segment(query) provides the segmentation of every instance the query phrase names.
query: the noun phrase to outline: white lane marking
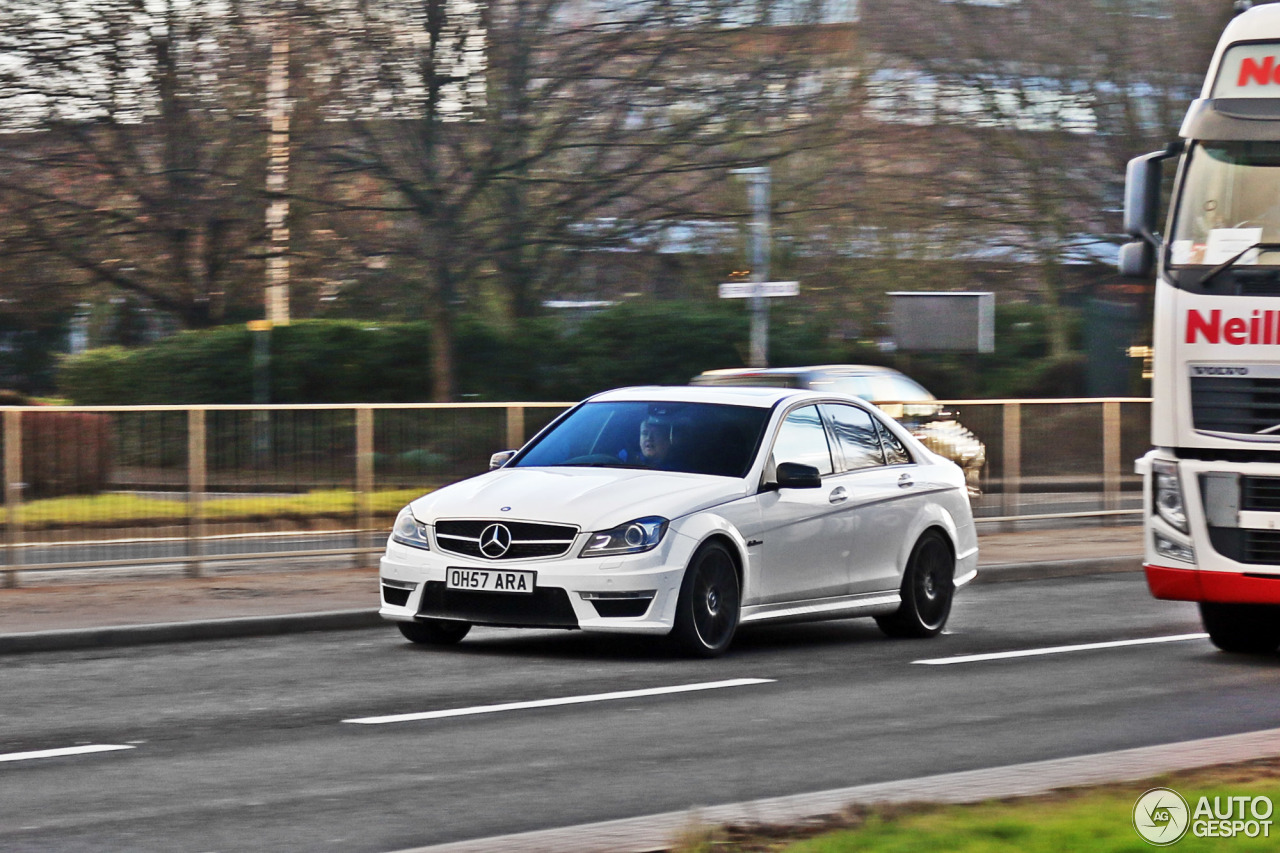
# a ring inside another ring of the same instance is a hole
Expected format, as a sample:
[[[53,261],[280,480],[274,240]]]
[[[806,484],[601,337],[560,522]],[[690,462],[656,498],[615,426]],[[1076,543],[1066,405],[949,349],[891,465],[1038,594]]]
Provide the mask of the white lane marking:
[[[437,719],[452,717],[483,714],[625,699],[772,683],[774,679],[744,678],[740,679],[577,696],[434,711],[349,719],[341,722],[368,725]]]
[[[1025,650],[971,655],[943,658],[915,660],[912,664],[929,665],[944,665],[1057,654],[1072,652],[1194,640],[1207,638],[1209,634],[1203,633],[1187,634],[1129,640],[1113,641]]]
[[[93,744],[87,745],[16,753],[0,754],[0,762],[6,762],[48,758],[122,750],[134,749],[136,747],[128,745]]]

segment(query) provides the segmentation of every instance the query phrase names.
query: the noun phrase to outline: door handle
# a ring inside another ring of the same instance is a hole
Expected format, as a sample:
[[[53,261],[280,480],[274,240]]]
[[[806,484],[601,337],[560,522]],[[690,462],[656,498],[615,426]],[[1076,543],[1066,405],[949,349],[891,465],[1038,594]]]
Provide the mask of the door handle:
[[[849,498],[845,487],[839,486],[832,491],[829,496],[829,502],[833,504],[841,503]]]
[[[898,480],[898,484],[900,488],[907,488],[912,486],[913,482],[910,473],[903,473]]]

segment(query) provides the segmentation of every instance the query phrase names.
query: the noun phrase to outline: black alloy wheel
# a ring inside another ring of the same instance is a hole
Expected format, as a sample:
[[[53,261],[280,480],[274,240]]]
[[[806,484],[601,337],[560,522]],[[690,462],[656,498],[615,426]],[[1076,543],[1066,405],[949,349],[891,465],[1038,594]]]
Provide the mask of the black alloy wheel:
[[[885,634],[891,637],[912,638],[925,638],[934,636],[941,632],[948,619],[954,595],[955,560],[949,541],[939,530],[931,529],[923,534],[916,544],[908,561],[900,591],[902,600],[898,610],[888,616],[876,616],[877,624]]]
[[[397,626],[404,637],[416,644],[433,645],[453,645],[461,641],[468,633],[472,625],[466,622],[447,620],[430,619],[413,622],[397,622]]]
[[[722,543],[710,542],[700,547],[691,560],[684,577],[678,603],[673,634],[680,648],[689,655],[708,658],[720,655],[729,647],[738,626],[740,611],[740,587],[734,560],[728,549]]]
[[[1269,654],[1275,652],[1280,645],[1280,606],[1268,605],[1201,602],[1199,606],[1202,621],[1212,643],[1225,652],[1248,654]]]

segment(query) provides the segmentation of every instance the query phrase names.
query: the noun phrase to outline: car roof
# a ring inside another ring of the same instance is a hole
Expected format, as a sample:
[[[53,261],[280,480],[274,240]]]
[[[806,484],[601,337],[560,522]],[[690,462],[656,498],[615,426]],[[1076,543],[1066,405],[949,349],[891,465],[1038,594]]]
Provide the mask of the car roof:
[[[591,401],[625,402],[642,401],[696,402],[769,408],[781,401],[795,399],[819,399],[832,396],[808,390],[775,387],[737,386],[685,386],[639,386],[614,389],[592,396]]]
[[[699,375],[711,377],[718,376],[762,375],[798,375],[810,373],[834,373],[843,375],[902,374],[894,368],[877,365],[853,364],[826,364],[819,365],[767,368],[754,368],[746,367],[708,370]]]

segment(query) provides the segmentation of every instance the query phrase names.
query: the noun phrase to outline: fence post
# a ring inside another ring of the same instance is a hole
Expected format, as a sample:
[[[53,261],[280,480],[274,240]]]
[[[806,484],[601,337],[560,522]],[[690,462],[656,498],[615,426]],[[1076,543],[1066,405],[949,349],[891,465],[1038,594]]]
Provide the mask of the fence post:
[[[355,539],[355,568],[362,568],[365,564],[365,556],[362,551],[369,532],[373,528],[372,519],[372,495],[374,487],[374,413],[372,408],[367,406],[356,409],[356,496],[357,531]]]
[[[1103,449],[1104,509],[1110,510],[1118,509],[1120,504],[1121,478],[1121,409],[1119,401],[1107,401],[1102,404],[1103,410]]]
[[[525,410],[523,406],[506,406],[506,440],[505,449],[518,449],[524,444],[525,426]]]
[[[23,486],[22,475],[22,440],[21,411],[7,409],[4,413],[4,463],[6,526],[6,560],[10,569],[6,574],[5,587],[16,588],[19,584],[19,575],[15,569],[21,562],[21,544],[23,540],[23,528],[20,516]]]
[[[1004,402],[1003,407],[1003,460],[1002,483],[1002,515],[1009,516],[1016,514],[1020,504],[1021,458],[1021,404],[1017,402]]]
[[[207,483],[206,409],[193,407],[188,412],[188,554],[195,558],[189,565],[188,576],[201,577],[204,572],[202,559],[207,531],[203,506]]]

